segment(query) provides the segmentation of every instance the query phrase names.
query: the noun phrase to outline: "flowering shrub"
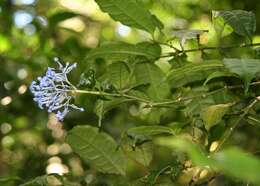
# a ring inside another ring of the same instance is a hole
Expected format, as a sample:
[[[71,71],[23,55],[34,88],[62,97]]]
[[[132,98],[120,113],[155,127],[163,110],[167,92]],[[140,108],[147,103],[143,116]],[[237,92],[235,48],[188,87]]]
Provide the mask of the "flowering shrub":
[[[160,16],[161,9],[155,5],[162,4],[171,5],[178,10],[177,1],[100,0],[93,0],[103,13],[108,14],[111,19],[109,24],[99,24],[102,16],[92,19],[89,12],[85,15],[74,12],[51,11],[46,17],[36,16],[31,21],[37,34],[30,43],[40,42],[39,46],[33,44],[29,51],[34,51],[30,60],[28,56],[18,60],[15,55],[9,54],[8,61],[18,61],[25,65],[29,59],[33,70],[24,77],[24,81],[29,81],[31,94],[24,94],[26,100],[11,107],[9,112],[16,113],[17,109],[23,110],[26,103],[35,110],[24,111],[27,117],[14,118],[15,130],[7,123],[0,127],[1,132],[6,135],[1,142],[5,145],[3,159],[9,164],[14,159],[15,168],[7,171],[11,176],[0,180],[0,184],[28,186],[49,185],[78,186],[139,186],[208,185],[212,186],[231,185],[260,185],[259,135],[260,113],[260,51],[256,29],[256,15],[252,12],[243,10],[215,11],[205,13],[201,16],[204,24],[197,23],[191,24],[190,29],[185,27],[187,23],[181,19],[176,21],[181,29],[173,29],[166,13]],[[190,16],[196,3],[190,1],[183,1],[190,4],[189,18],[193,20],[198,18]],[[27,82],[16,91],[20,97],[26,92]],[[77,1],[60,1],[62,6],[69,6],[73,10],[76,6],[70,6]],[[11,96],[1,100],[1,104],[6,106],[12,102]],[[52,61],[53,56],[58,56],[69,61],[73,58],[77,63],[65,63],[57,57]],[[111,34],[111,26],[117,25],[115,33]],[[19,71],[16,76],[23,78],[24,71]],[[23,32],[33,31],[29,24]],[[27,127],[32,131],[30,135],[23,129]],[[9,46],[4,44],[0,48],[0,52]],[[6,42],[0,34],[0,44]],[[10,130],[16,131],[15,135],[8,135]],[[4,87],[12,87],[8,80]],[[33,102],[37,103],[39,108],[47,111],[38,110]],[[123,39],[129,32],[131,37]],[[67,22],[71,17],[73,25]],[[6,9],[0,7],[0,13]],[[33,171],[24,171],[25,167]],[[89,32],[96,36],[88,36]],[[18,151],[11,152],[16,147]],[[45,11],[44,7],[39,12]],[[197,3],[206,2],[202,0]]]

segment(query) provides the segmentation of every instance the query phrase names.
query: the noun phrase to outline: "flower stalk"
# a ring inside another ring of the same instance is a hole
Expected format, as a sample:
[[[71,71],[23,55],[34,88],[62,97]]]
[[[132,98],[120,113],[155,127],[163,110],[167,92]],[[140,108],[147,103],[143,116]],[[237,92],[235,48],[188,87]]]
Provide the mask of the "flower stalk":
[[[62,121],[65,117],[72,109],[82,111],[83,113],[84,109],[73,104],[72,103],[76,96],[80,94],[84,94],[100,96],[115,97],[119,97],[126,98],[126,101],[135,101],[145,103],[147,104],[147,107],[161,107],[168,106],[179,103],[196,98],[201,97],[207,97],[214,94],[228,89],[232,89],[243,88],[243,85],[226,86],[201,95],[197,95],[188,97],[179,97],[174,99],[161,101],[155,101],[139,97],[125,93],[111,93],[102,91],[88,90],[81,90],[76,87],[69,81],[67,76],[71,71],[77,67],[76,63],[72,64],[66,63],[66,65],[62,65],[58,59],[59,58],[55,58],[55,62],[59,65],[59,69],[49,68],[47,69],[46,74],[42,77],[38,77],[37,80],[32,82],[30,86],[30,90],[34,96],[33,100],[38,103],[38,106],[42,109],[46,108],[48,112],[55,112],[58,120]],[[260,81],[255,82],[251,82],[250,86],[260,85]]]

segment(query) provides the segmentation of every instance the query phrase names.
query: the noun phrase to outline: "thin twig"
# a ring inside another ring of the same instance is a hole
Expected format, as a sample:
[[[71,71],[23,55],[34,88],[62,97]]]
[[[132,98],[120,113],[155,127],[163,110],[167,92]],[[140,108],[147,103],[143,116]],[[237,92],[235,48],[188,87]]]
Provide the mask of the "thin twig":
[[[101,96],[118,97],[123,97],[129,99],[129,101],[137,101],[148,104],[147,105],[147,106],[152,107],[164,106],[179,103],[185,101],[191,100],[197,98],[203,97],[207,97],[215,94],[222,91],[227,90],[235,89],[245,87],[242,85],[235,85],[231,86],[226,86],[207,93],[200,95],[191,96],[187,97],[180,97],[173,100],[159,102],[155,102],[150,100],[135,96],[126,94],[125,93],[119,94],[121,93],[111,93],[99,91],[78,90],[72,90],[72,93],[75,94],[85,94]],[[250,83],[250,86],[254,86],[260,84],[260,81],[256,81],[258,82],[254,82]]]
[[[240,122],[249,112],[254,106],[256,103],[260,101],[260,96],[257,97],[245,108],[243,113],[238,119],[233,126],[230,127],[225,133],[220,141],[220,142],[215,152],[219,151],[226,141],[231,135],[236,127],[237,127]]]

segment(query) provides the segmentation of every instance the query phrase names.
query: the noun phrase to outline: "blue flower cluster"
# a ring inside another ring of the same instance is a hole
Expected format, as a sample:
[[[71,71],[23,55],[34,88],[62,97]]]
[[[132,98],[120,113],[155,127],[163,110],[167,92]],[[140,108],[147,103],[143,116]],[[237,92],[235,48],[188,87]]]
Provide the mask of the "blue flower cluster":
[[[58,120],[62,121],[66,115],[67,115],[71,108],[83,111],[85,110],[71,103],[71,100],[75,97],[71,94],[76,88],[68,81],[67,75],[70,71],[77,67],[77,64],[75,63],[71,65],[68,63],[64,66],[60,63],[58,58],[54,58],[55,62],[57,62],[59,66],[58,70],[49,67],[46,72],[45,76],[37,78],[37,81],[33,81],[30,86],[30,90],[34,96],[34,101],[38,103],[38,105],[41,109],[46,108],[48,109],[48,112],[56,112],[56,116]]]

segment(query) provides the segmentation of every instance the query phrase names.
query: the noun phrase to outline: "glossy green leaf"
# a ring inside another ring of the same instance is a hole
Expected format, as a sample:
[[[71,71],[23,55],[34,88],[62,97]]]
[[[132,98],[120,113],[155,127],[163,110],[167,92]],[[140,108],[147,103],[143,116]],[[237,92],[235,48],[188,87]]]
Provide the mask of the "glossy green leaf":
[[[222,17],[225,21],[225,22],[231,26],[237,34],[247,37],[251,40],[252,37],[256,29],[256,23],[255,14],[252,12],[250,12],[242,10],[231,10],[229,11],[214,11],[213,15],[215,16],[213,17]]]
[[[95,0],[98,4],[100,6],[101,10],[109,14],[115,21],[119,21],[123,24],[128,26],[133,27],[144,30],[150,33],[154,32],[157,25],[157,24],[154,20],[153,16],[150,13],[139,0]]]
[[[224,60],[224,64],[227,69],[232,73],[234,73],[238,75],[243,79],[245,86],[245,92],[247,92],[249,87],[249,85],[252,79],[256,77],[256,74],[260,72],[260,60],[256,59],[241,59],[231,58],[227,58],[225,59]]]
[[[210,130],[210,128],[219,123],[224,115],[225,115],[229,108],[232,104],[219,104],[217,105],[212,105],[203,109],[201,113],[201,116],[204,122],[205,128],[208,130]]]
[[[196,81],[200,81],[207,78],[210,74],[216,71],[224,69],[223,68],[223,64],[219,61],[205,61],[201,63],[194,63],[185,65],[182,67],[175,69],[172,70],[168,73],[167,78],[170,84],[171,88],[177,88]]]
[[[140,126],[131,128],[127,130],[127,134],[130,136],[131,136],[136,139],[148,139],[156,135],[166,134],[169,135],[173,135],[175,134],[173,130],[170,128],[165,126],[161,126],[155,125],[157,126]]]
[[[127,43],[119,42],[117,43],[110,43],[102,45],[99,47],[91,50],[87,55],[86,60],[92,60],[98,58],[103,58],[109,60],[114,60],[116,61],[120,60],[124,60],[129,57],[132,56],[142,56],[148,59],[149,60],[153,61],[159,58],[161,54],[161,49],[159,45],[155,43],[144,42],[136,44],[136,45],[129,44]]]
[[[140,63],[136,64],[134,73],[136,78],[136,83],[139,84],[148,84],[147,92],[146,92],[149,97],[155,100],[161,100],[165,98],[169,95],[170,91],[169,87],[168,82],[164,80],[165,75],[161,70],[159,67],[152,63],[144,62],[146,63]]]
[[[85,125],[86,126],[77,126],[72,129],[68,134],[66,138],[66,142],[71,146],[74,152],[78,154],[81,158],[92,166],[98,171],[105,173],[109,173],[125,175],[126,164],[126,160],[124,155],[121,149],[116,147],[117,145],[113,138],[107,134],[99,131],[99,129],[94,127]]]

